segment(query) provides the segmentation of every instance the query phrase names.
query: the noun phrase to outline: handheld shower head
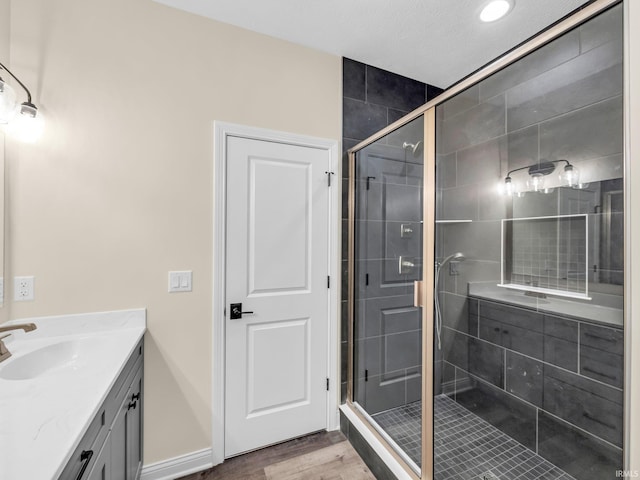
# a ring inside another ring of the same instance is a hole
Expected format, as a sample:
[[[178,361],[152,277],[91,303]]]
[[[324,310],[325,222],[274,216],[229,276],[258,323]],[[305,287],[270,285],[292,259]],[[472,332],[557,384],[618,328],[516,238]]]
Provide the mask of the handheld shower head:
[[[441,267],[445,264],[450,261],[454,261],[461,262],[465,260],[466,260],[466,258],[464,254],[460,252],[456,252],[456,253],[450,255],[445,258],[440,262],[438,264],[439,267]]]
[[[438,349],[442,349],[441,341],[442,319],[442,313],[439,301],[439,283],[441,271],[443,266],[450,261],[461,262],[467,259],[464,254],[460,252],[456,252],[446,257],[440,263],[436,262],[435,269],[434,295],[435,315],[435,323],[437,342]]]
[[[422,141],[419,141],[414,144],[409,142],[404,142],[403,145],[403,149],[407,150],[407,148],[411,150],[414,156],[418,156],[421,153]]]

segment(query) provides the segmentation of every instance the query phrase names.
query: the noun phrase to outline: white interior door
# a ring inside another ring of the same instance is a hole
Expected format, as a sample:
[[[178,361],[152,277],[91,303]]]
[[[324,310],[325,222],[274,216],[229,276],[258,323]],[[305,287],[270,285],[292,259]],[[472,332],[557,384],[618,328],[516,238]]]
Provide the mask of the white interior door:
[[[327,278],[329,270],[329,191],[326,172],[329,168],[329,152],[325,150],[284,143],[229,136],[227,140],[226,308],[225,425],[225,458],[325,428],[327,424],[327,395],[326,388],[328,343],[329,301]],[[244,312],[240,318],[232,319],[232,304],[241,304]]]

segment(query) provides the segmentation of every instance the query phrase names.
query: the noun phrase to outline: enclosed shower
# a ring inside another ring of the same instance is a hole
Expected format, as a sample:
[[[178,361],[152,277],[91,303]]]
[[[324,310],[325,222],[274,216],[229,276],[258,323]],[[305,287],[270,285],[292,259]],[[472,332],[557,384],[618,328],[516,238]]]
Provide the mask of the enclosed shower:
[[[398,463],[408,479],[557,479],[596,480],[614,479],[623,466],[624,265],[623,2],[598,0],[350,151],[349,230],[349,338],[347,406]]]

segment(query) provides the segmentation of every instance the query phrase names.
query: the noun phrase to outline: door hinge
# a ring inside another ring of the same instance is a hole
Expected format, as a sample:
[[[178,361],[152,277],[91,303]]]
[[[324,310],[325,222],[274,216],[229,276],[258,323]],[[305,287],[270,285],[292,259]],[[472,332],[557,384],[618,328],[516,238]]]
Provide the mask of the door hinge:
[[[369,273],[365,274],[365,286],[368,286],[369,284],[369,274],[367,274]]]
[[[328,182],[328,187],[332,186],[331,185],[331,176],[334,175],[334,172],[330,171],[325,171],[325,174],[327,174]]]
[[[327,288],[330,289],[330,276],[327,276]]]
[[[366,179],[366,190],[369,190],[370,188],[370,180],[374,179],[375,181],[376,177],[374,176],[367,176]]]
[[[366,383],[368,380],[368,371],[369,370],[365,369],[365,375],[364,379]]]
[[[326,381],[326,391],[329,391],[330,380],[327,376]]]

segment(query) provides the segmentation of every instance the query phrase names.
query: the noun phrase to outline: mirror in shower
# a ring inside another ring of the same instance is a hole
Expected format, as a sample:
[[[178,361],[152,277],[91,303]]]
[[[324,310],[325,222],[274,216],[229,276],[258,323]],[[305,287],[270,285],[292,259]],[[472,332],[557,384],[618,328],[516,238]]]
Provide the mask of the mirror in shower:
[[[542,194],[527,194],[513,197],[511,218],[543,217],[581,215],[585,216],[588,227],[584,243],[587,248],[584,258],[576,259],[567,269],[564,276],[570,279],[572,273],[578,270],[578,261],[583,261],[587,273],[582,273],[582,264],[580,264],[580,274],[589,291],[621,296],[623,287],[623,246],[621,242],[624,234],[623,225],[624,208],[623,201],[623,180],[619,175],[623,168],[622,155],[614,155],[613,158],[603,159],[604,164],[597,169],[592,169],[592,175],[588,182],[581,184],[580,188],[560,187]],[[571,240],[565,236],[565,244],[572,244]],[[517,239],[511,238],[515,244]]]
[[[421,310],[413,305],[413,282],[422,279],[423,146],[424,120],[420,117],[357,152],[355,160],[354,251],[353,263],[355,267],[354,304],[354,317],[353,400],[355,405],[417,473],[421,470],[421,400],[422,376]]]

